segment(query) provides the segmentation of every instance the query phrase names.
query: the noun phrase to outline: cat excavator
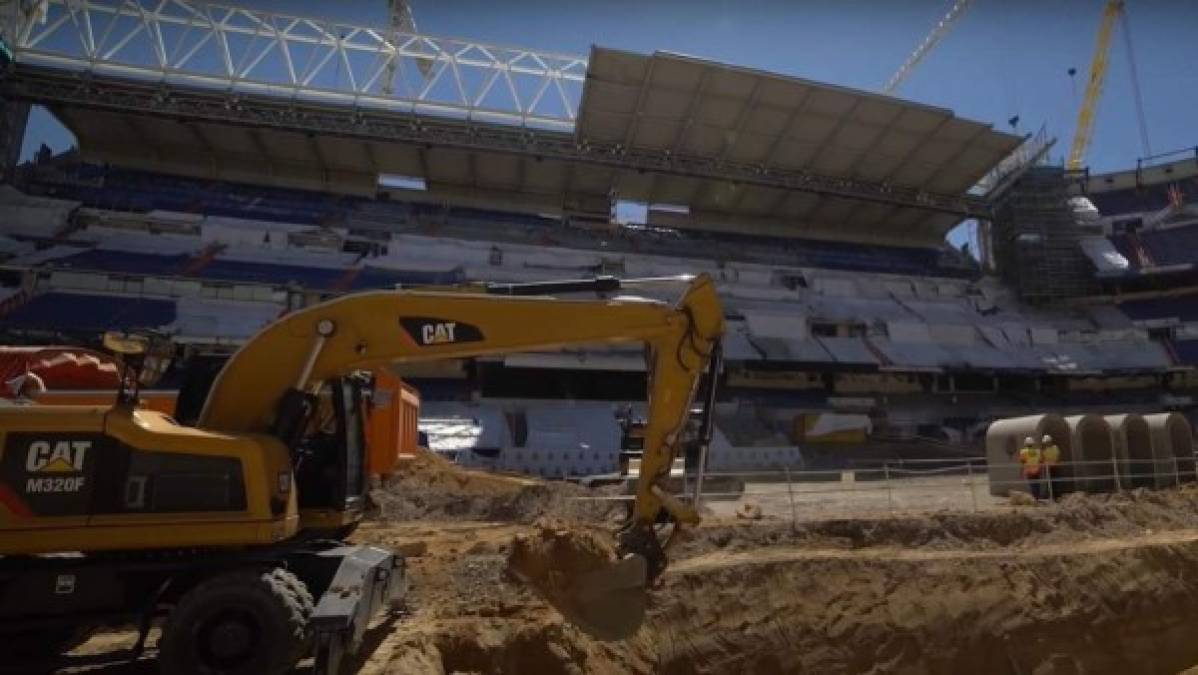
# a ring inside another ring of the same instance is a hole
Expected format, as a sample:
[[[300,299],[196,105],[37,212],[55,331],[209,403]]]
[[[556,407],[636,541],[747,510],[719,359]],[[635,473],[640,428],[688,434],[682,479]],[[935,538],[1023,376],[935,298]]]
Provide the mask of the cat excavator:
[[[598,279],[441,290],[387,290],[348,295],[286,314],[248,340],[217,374],[194,426],[138,405],[138,382],[165,365],[152,340],[136,335],[106,335],[105,343],[123,362],[122,386],[113,406],[0,406],[0,665],[23,672],[89,661],[89,657],[61,656],[88,633],[106,627],[136,625],[139,637],[133,647],[103,659],[133,659],[142,653],[150,626],[161,625],[157,656],[163,673],[284,673],[310,655],[317,673],[336,674],[345,655],[356,651],[371,620],[402,599],[406,583],[402,558],[391,551],[343,542],[363,517],[367,488],[363,413],[367,384],[360,373],[395,363],[469,357],[602,343],[643,343],[646,347],[649,414],[644,433],[644,453],[631,516],[615,535],[617,560],[576,584],[583,602],[645,591],[666,567],[663,536],[699,519],[692,504],[665,490],[670,467],[686,438],[696,394],[706,378],[703,433],[708,434],[724,319],[711,278],[684,277],[685,291],[675,305],[618,294],[663,280]],[[559,296],[594,292],[600,299],[568,299]]]

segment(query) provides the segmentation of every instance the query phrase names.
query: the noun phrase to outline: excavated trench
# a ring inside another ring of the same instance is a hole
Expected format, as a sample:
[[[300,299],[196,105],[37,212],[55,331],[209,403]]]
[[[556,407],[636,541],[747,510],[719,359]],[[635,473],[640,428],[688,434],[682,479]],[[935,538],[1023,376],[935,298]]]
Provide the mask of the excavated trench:
[[[942,514],[926,517],[818,521],[793,529],[789,523],[717,524],[704,527],[678,549],[661,587],[652,593],[646,620],[629,640],[603,641],[568,623],[550,605],[504,571],[511,533],[536,537],[537,528],[524,525],[495,538],[475,540],[473,558],[440,558],[434,546],[414,568],[418,581],[424,569],[450,586],[428,591],[436,609],[421,608],[418,592],[411,619],[400,623],[360,672],[411,673],[667,673],[680,675],[734,673],[1176,673],[1198,662],[1198,491],[1190,488],[1115,497],[1074,495],[1058,506],[1020,508],[981,514]]]
[[[532,541],[552,552],[571,526],[592,533],[611,524],[609,510],[571,507],[579,489],[458,474],[441,465],[424,468],[441,474],[402,477],[379,497],[380,516],[363,526],[355,538],[399,550],[408,556],[411,590],[405,613],[373,627],[349,673],[410,675],[462,673],[511,674],[564,674],[969,673],[1038,674],[1177,673],[1198,661],[1198,486],[1095,496],[1076,494],[1051,507],[1013,507],[981,512],[881,518],[843,518],[809,522],[707,522],[672,552],[672,565],[650,597],[642,625],[626,639],[604,639],[566,621],[544,593],[509,572],[509,561]],[[128,673],[153,672],[152,663],[143,662]],[[589,558],[572,559],[575,567],[587,568]],[[542,516],[554,515],[548,537]]]

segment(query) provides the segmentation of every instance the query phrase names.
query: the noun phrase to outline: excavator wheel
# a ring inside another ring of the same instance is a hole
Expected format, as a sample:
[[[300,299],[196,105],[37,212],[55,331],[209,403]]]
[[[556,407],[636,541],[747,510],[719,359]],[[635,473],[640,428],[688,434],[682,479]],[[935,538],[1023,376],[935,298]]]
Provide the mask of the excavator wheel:
[[[184,595],[167,619],[160,643],[160,672],[183,675],[276,675],[289,672],[304,654],[311,642],[308,623],[313,610],[312,596],[297,577],[282,568],[263,571],[238,571],[222,574],[201,583]]]

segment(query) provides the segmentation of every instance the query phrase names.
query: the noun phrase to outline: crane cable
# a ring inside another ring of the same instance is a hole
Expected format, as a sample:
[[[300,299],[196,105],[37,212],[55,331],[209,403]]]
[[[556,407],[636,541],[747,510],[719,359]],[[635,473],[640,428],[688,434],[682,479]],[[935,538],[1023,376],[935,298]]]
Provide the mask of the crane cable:
[[[1121,25],[1129,64],[1130,76],[1139,129],[1142,151],[1145,157],[1150,157],[1152,154],[1138,77],[1138,70],[1135,58],[1130,27],[1126,9],[1121,12]]]

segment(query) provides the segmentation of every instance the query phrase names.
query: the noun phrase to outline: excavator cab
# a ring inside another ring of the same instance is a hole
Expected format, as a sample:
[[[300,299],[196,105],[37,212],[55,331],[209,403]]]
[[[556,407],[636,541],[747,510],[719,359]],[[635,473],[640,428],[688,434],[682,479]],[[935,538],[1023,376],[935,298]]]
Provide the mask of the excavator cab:
[[[305,408],[309,413],[303,423],[304,431],[292,447],[295,481],[297,486],[302,530],[306,536],[340,539],[349,535],[356,526],[364,507],[367,482],[366,466],[365,395],[370,379],[363,375],[355,374],[325,381],[313,398],[311,406]]]

